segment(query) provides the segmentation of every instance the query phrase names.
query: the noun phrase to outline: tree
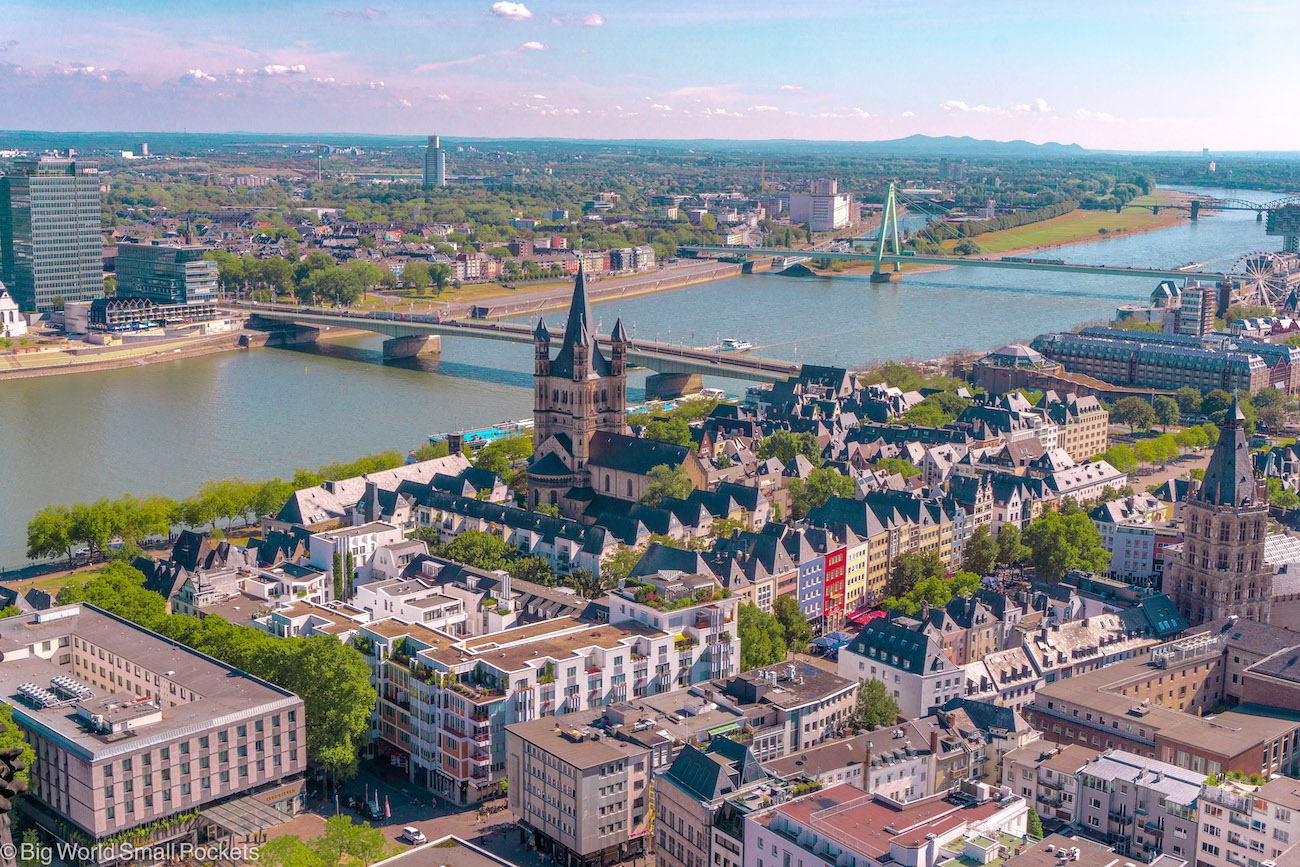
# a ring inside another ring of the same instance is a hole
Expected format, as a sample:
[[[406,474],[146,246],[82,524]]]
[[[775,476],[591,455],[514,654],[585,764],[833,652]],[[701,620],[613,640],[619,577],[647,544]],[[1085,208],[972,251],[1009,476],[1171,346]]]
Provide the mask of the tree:
[[[1156,418],[1155,412],[1151,406],[1139,397],[1131,396],[1121,399],[1112,407],[1110,415],[1111,421],[1129,426],[1130,432],[1139,427],[1145,430],[1150,429]]]
[[[430,279],[435,288],[438,295],[442,293],[450,281],[452,274],[450,267],[445,264],[436,264],[429,268]]]
[[[1276,477],[1267,477],[1268,499],[1270,503],[1284,509],[1294,509],[1300,506],[1300,497],[1295,490],[1286,487],[1283,481]]]
[[[403,266],[400,277],[402,284],[417,294],[422,292],[430,283],[430,272],[427,264],[416,260],[410,260]]]
[[[458,535],[442,549],[442,556],[469,566],[487,571],[503,570],[517,555],[517,551],[509,545],[499,536],[485,531],[475,530],[466,530]]]
[[[586,569],[575,569],[569,576],[566,583],[574,588],[583,597],[589,599],[598,599],[605,595],[611,584],[606,576],[598,575]]]
[[[752,603],[746,603],[740,606],[737,628],[741,643],[741,672],[746,671],[782,661],[786,657],[787,648],[784,629],[775,615],[764,612]]]
[[[627,579],[631,571],[640,560],[643,553],[635,549],[620,546],[616,551],[601,563],[600,572],[605,577],[616,587],[620,581]]]
[[[1227,392],[1221,389],[1214,389],[1206,394],[1202,400],[1200,409],[1202,414],[1212,417],[1227,411],[1232,406],[1232,396]]]
[[[829,467],[823,467],[812,471],[806,481],[795,478],[790,479],[786,486],[790,496],[792,516],[798,519],[805,517],[809,512],[822,506],[832,497],[851,498],[855,490],[852,479]]]
[[[116,519],[112,505],[107,498],[102,498],[91,504],[77,504],[71,507],[71,538],[75,541],[85,543],[90,549],[92,556],[100,556],[106,549],[114,534]]]
[[[786,647],[793,645],[796,650],[802,651],[812,637],[812,627],[797,601],[791,595],[782,595],[777,598],[773,611],[783,633]]]
[[[332,570],[334,598],[338,600],[344,599],[345,586],[343,574],[343,557],[341,553],[337,551],[333,554],[332,563]]]
[[[382,829],[373,827],[365,823],[356,822],[349,815],[336,815],[328,818],[320,835],[311,841],[310,847],[324,864],[337,865],[343,863],[343,855],[367,865],[383,858],[389,847]]]
[[[1039,575],[1051,581],[1058,581],[1073,569],[1100,574],[1108,570],[1110,557],[1101,546],[1101,535],[1085,511],[1066,516],[1049,512],[1032,524],[1024,533],[1025,544],[1030,548],[1030,559]]]
[[[15,779],[26,781],[29,779],[29,772],[35,757],[34,750],[27,741],[22,731],[15,723],[12,717],[12,709],[8,704],[0,703],[0,750],[22,747],[23,751],[19,758],[26,765],[26,769],[15,773]]]
[[[851,718],[853,724],[872,731],[882,726],[891,725],[896,722],[900,714],[899,706],[883,682],[875,678],[871,678],[862,681],[858,691],[857,700]]]
[[[1173,398],[1163,395],[1158,395],[1153,400],[1153,408],[1156,422],[1160,424],[1163,430],[1167,430],[1169,426],[1179,424],[1180,410],[1178,402]]]
[[[1012,565],[1023,561],[1028,552],[1026,548],[1021,544],[1021,533],[1019,527],[1009,522],[1003,524],[999,531],[997,538],[998,549],[997,562],[1004,565]]]
[[[640,501],[644,504],[656,506],[664,499],[670,497],[680,499],[686,498],[695,487],[682,466],[659,465],[651,469],[648,475],[650,481]]]
[[[39,511],[27,525],[27,558],[32,559],[65,555],[71,568],[74,544],[72,515],[68,507],[61,505],[49,505]]]
[[[546,558],[537,556],[518,558],[507,566],[507,571],[514,579],[532,582],[546,586],[551,586],[555,584],[555,576]]]
[[[268,867],[327,867],[334,862],[325,861],[315,850],[296,835],[282,835],[271,839],[258,850],[257,862]]]
[[[920,582],[929,577],[942,577],[947,570],[937,552],[932,551],[922,554],[912,551],[904,551],[894,561],[883,591],[886,596],[896,598],[905,596]]]
[[[917,582],[913,588],[904,596],[887,598],[882,604],[886,608],[899,610],[914,616],[927,603],[932,607],[944,607],[955,597],[970,598],[980,587],[980,577],[971,572],[959,572],[947,579],[941,575],[928,575]]]
[[[986,575],[992,572],[997,560],[998,550],[998,543],[992,536],[988,525],[981,525],[974,532],[964,547],[962,567],[965,570],[981,576]]]
[[[1202,397],[1200,391],[1189,386],[1184,386],[1175,393],[1174,398],[1182,415],[1190,415],[1200,413],[1202,406]]]
[[[673,418],[669,419],[653,419],[645,425],[644,436],[648,439],[689,447],[693,445],[691,431],[686,421],[680,418]]]
[[[823,461],[820,447],[815,436],[810,431],[797,434],[788,431],[780,431],[760,441],[757,452],[758,460],[765,460],[774,457],[785,465],[791,464],[800,453],[816,467],[820,467]]]
[[[1028,812],[1026,830],[1028,836],[1033,840],[1041,840],[1044,835],[1043,827],[1041,819],[1035,808],[1030,808]]]
[[[1138,462],[1133,448],[1121,443],[1111,446],[1095,458],[1105,461],[1121,472],[1128,473],[1137,467]]]
[[[876,461],[876,466],[890,473],[900,475],[905,479],[922,473],[921,469],[905,460],[897,458],[881,458]]]

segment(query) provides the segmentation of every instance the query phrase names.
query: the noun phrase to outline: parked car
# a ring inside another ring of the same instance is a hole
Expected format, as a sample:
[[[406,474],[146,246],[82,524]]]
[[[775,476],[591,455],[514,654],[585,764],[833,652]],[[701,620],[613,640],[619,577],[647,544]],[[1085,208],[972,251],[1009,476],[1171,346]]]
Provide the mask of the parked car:
[[[424,844],[427,840],[426,836],[417,828],[408,826],[403,828],[399,838],[403,841],[415,845]]]

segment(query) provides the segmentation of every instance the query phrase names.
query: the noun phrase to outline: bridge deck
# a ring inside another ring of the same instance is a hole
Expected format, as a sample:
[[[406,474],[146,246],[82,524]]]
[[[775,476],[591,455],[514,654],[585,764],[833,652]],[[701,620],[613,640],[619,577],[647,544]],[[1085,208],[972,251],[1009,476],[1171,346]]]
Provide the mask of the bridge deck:
[[[326,326],[364,330],[396,338],[420,335],[433,335],[494,340],[531,345],[534,331],[527,325],[466,320],[440,320],[431,316],[381,313],[373,314],[283,306],[240,305],[238,309],[268,320],[310,326]],[[761,382],[776,382],[798,373],[800,365],[773,360],[687,347],[663,345],[650,341],[632,340],[628,352],[628,362],[661,373],[690,373]],[[610,344],[609,337],[600,337],[600,343],[607,348]]]

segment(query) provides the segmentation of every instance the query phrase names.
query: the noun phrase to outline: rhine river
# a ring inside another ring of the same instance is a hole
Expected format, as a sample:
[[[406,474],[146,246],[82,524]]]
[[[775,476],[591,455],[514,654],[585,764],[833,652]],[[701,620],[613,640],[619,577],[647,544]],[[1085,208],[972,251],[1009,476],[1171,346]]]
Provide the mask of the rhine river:
[[[237,351],[131,369],[0,382],[0,465],[5,492],[0,501],[0,570],[24,564],[26,521],[47,503],[73,503],[131,492],[186,497],[204,480],[224,476],[260,479],[388,448],[410,451],[434,432],[484,427],[531,413],[531,350],[491,341],[444,339],[442,357],[398,365],[381,363],[381,338],[359,337],[302,349]],[[865,274],[824,279],[753,275],[594,306],[605,333],[621,314],[638,338],[709,345],[726,336],[750,340],[760,356],[851,367],[887,359],[930,358],[961,348],[981,350],[1112,315],[1118,305],[1144,302],[1155,284],[1148,279],[955,268],[910,276],[898,284],[870,284]],[[1228,212],[1160,231],[1040,252],[1039,256],[1089,264],[1177,266],[1190,262],[1226,269],[1248,251],[1281,249],[1250,212]],[[1231,196],[1265,203],[1279,197],[1274,193],[1233,190]],[[710,383],[738,394],[747,384],[728,380]],[[548,313],[553,334],[562,331],[562,311]],[[1210,195],[1228,195],[1227,191],[1195,190]]]

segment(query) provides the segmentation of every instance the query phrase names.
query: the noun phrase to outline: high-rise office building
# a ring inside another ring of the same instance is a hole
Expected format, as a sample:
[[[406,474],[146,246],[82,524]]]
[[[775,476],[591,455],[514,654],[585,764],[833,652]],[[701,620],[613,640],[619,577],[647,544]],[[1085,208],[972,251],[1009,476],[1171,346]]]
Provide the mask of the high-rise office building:
[[[22,309],[48,312],[55,308],[57,298],[66,301],[92,300],[103,295],[103,270],[98,162],[71,159],[43,157],[17,161],[11,171],[0,178],[0,276]]]
[[[120,244],[116,264],[117,296],[122,297],[136,297],[147,298],[160,305],[216,303],[218,295],[218,268],[215,262],[203,258],[209,248],[193,245]]]
[[[446,185],[446,174],[445,153],[440,146],[440,139],[438,135],[428,136],[428,145],[425,152],[423,176],[423,184],[426,187]]]

